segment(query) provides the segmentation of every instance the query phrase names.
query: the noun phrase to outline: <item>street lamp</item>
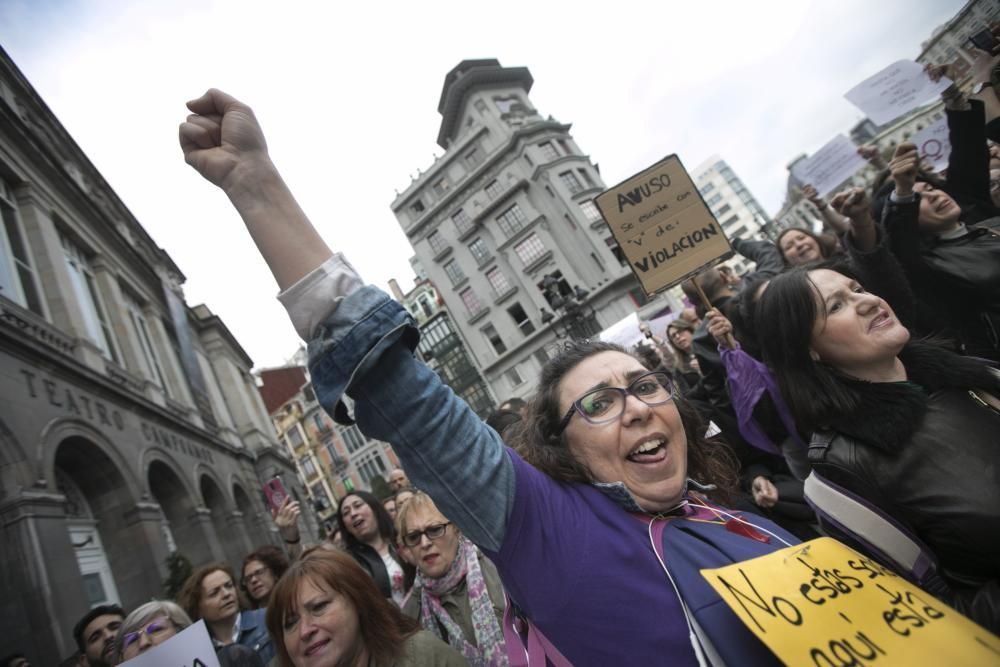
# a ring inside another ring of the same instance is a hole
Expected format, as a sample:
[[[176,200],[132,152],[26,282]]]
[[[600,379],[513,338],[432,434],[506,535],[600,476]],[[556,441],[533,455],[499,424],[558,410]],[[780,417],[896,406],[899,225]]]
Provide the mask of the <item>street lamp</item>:
[[[595,337],[601,330],[594,309],[585,303],[590,292],[578,286],[574,287],[571,294],[563,294],[559,285],[560,279],[551,274],[546,274],[541,283],[542,292],[555,314],[543,308],[540,319],[543,325],[551,324],[558,339],[585,339]]]

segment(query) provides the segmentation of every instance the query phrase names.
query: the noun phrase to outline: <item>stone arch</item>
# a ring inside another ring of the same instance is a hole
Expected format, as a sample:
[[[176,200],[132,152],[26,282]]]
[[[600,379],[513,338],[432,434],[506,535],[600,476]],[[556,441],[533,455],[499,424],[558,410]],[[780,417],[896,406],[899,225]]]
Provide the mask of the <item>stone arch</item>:
[[[235,517],[221,485],[215,475],[211,475],[206,472],[202,472],[199,477],[199,490],[204,503],[204,507],[208,510],[212,528],[219,539],[225,558],[235,566],[239,566],[243,558],[252,548],[249,543],[249,539],[242,527],[242,521]]]
[[[197,463],[194,469],[194,477],[197,481],[197,485],[202,505],[208,507],[204,493],[206,479],[210,480],[218,492],[217,501],[221,500],[223,510],[228,514],[234,509],[234,505],[230,496],[226,495],[224,489],[228,488],[222,481],[216,472],[204,463]]]
[[[123,484],[132,498],[137,500],[142,497],[141,489],[132,472],[132,467],[119,449],[100,431],[84,420],[73,417],[63,417],[49,422],[42,430],[36,452],[35,461],[37,478],[49,491],[56,492],[57,490],[53,475],[57,450],[66,439],[80,438],[90,443],[112,464],[122,477]]]
[[[149,462],[146,474],[148,487],[152,496],[159,505],[164,519],[165,534],[169,549],[177,551],[189,559],[194,566],[205,564],[218,558],[218,553],[211,540],[206,538],[200,514],[200,499],[196,492],[188,486],[184,477],[166,457],[155,456]]]
[[[82,434],[76,423],[48,431],[50,437],[62,436],[44,458],[52,462],[43,476],[51,490],[65,497],[66,523],[88,603],[92,605],[108,601],[118,602],[127,607],[160,591],[159,578],[149,576],[152,571],[158,573],[158,558],[162,543],[156,535],[148,535],[140,516],[142,507],[137,486],[128,466],[119,463],[122,457],[102,438],[97,442]]]
[[[143,451],[139,464],[144,473],[143,477],[144,491],[151,498],[155,499],[150,484],[149,468],[155,462],[162,463],[172,471],[183,488],[186,495],[197,505],[199,501],[199,496],[190,479],[176,462],[176,458],[167,451],[158,447],[150,447]]]
[[[260,546],[270,542],[268,531],[267,517],[263,514],[259,505],[254,503],[251,496],[245,490],[242,482],[234,474],[231,478],[231,486],[233,498],[237,509],[242,515],[244,525],[252,543],[256,546]]]

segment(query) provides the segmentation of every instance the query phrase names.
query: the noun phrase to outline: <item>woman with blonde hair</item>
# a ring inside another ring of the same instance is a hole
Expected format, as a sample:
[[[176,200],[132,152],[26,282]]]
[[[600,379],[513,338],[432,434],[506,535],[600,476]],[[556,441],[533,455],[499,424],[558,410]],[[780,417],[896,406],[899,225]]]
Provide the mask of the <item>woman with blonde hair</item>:
[[[415,583],[403,605],[403,612],[419,620],[422,626],[460,651],[473,666],[507,665],[505,644],[501,625],[505,606],[504,592],[496,568],[438,509],[431,498],[423,492],[417,492],[402,508],[397,517],[397,535],[410,560],[418,570]]]

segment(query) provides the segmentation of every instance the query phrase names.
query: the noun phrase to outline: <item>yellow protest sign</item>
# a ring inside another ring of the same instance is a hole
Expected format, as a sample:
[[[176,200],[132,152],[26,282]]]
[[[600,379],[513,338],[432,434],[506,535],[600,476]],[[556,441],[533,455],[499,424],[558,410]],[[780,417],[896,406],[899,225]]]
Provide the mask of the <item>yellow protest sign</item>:
[[[678,283],[701,270],[731,256],[732,249],[721,227],[712,214],[677,156],[671,155],[656,164],[602,193],[595,201],[631,268],[645,290],[650,295]]]
[[[1000,665],[1000,639],[886,568],[831,538],[819,538],[810,542],[721,568],[700,570],[705,578],[754,634],[787,665],[825,667],[881,665],[944,665],[948,667]]]

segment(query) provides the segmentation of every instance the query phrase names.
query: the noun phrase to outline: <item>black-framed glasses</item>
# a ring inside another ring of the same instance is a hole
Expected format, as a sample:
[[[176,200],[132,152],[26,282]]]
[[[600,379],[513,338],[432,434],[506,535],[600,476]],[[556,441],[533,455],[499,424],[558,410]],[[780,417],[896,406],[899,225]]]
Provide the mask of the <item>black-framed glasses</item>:
[[[669,376],[662,372],[650,372],[636,377],[626,388],[606,387],[592,390],[575,401],[560,423],[557,431],[557,435],[563,432],[574,414],[578,413],[590,423],[596,425],[608,423],[620,417],[624,411],[627,395],[634,396],[647,405],[654,406],[668,402],[675,397],[675,389]]]
[[[124,650],[139,640],[142,634],[146,634],[148,637],[152,638],[162,634],[172,628],[172,622],[166,617],[157,619],[149,623],[142,629],[125,634],[122,639],[122,650]]]
[[[270,567],[264,566],[248,573],[242,578],[241,583],[242,587],[246,587],[252,579],[258,578],[262,578],[266,574],[270,572]]]
[[[438,539],[443,536],[447,528],[452,523],[446,522],[444,523],[431,525],[420,531],[411,531],[404,534],[402,538],[405,545],[411,547],[418,546],[421,542],[424,535],[431,541]]]

